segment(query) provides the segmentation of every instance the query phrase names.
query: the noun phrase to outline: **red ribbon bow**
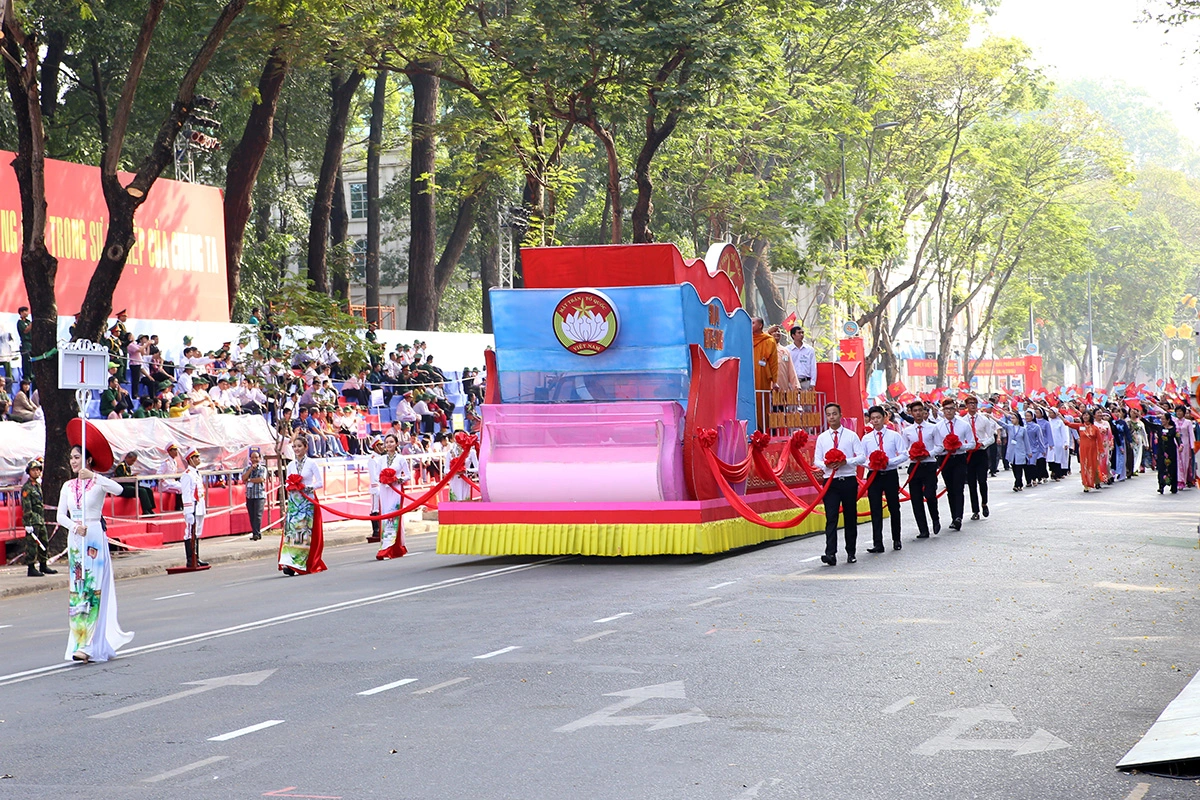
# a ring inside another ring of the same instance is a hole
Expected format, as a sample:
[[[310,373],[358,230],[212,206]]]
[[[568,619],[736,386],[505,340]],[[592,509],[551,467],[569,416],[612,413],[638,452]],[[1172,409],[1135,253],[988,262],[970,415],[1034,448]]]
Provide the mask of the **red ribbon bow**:
[[[397,483],[397,474],[395,469],[389,467],[381,470],[379,477],[379,482],[384,485],[393,485]]]
[[[950,433],[943,439],[943,445],[946,451],[950,453],[960,448],[963,445],[960,439],[955,433]]]
[[[874,450],[871,454],[868,460],[868,465],[871,470],[879,471],[883,471],[887,469],[889,465],[889,457],[881,450]]]
[[[301,492],[305,489],[304,485],[303,478],[300,474],[292,474],[287,477],[286,488],[288,491]]]
[[[695,437],[696,442],[703,448],[708,449],[714,447],[717,441],[717,431],[713,429],[698,428],[696,432]]]
[[[846,456],[840,449],[834,448],[826,452],[824,462],[826,466],[832,469],[846,462]]]
[[[755,431],[752,435],[750,441],[751,448],[755,450],[763,450],[771,443],[771,436],[765,432],[759,431]]]
[[[792,434],[792,445],[797,448],[802,448],[806,446],[809,440],[809,433],[805,430],[801,429],[796,431]]]
[[[472,449],[477,449],[478,445],[478,440],[476,436],[459,430],[455,435],[455,441],[463,451],[468,451]]]

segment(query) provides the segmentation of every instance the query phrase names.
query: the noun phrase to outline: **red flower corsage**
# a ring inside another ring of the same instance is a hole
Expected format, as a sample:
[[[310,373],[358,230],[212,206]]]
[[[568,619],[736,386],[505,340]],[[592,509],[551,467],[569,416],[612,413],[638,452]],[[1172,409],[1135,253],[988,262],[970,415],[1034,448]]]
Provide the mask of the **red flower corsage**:
[[[929,457],[929,452],[924,442],[918,441],[910,445],[909,454],[911,460],[918,461],[928,457]]]
[[[381,470],[379,477],[379,482],[384,485],[394,485],[397,481],[397,474],[395,469],[389,467]]]
[[[881,450],[875,450],[870,455],[868,461],[868,466],[871,470],[878,471],[883,471],[887,469],[889,465],[889,457]]]
[[[835,448],[828,450],[824,457],[824,463],[826,467],[835,468],[846,462],[846,456],[840,449]]]
[[[943,446],[948,453],[952,453],[962,447],[961,439],[954,433],[951,433],[943,439]]]
[[[288,476],[286,483],[286,489],[289,491],[302,492],[304,489],[303,477],[298,474],[292,474]]]

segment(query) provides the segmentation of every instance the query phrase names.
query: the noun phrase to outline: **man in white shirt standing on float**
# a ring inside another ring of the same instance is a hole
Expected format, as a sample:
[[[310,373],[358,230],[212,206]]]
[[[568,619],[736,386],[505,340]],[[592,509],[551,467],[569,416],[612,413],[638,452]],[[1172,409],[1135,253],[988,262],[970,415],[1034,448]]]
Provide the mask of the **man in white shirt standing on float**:
[[[833,475],[823,501],[826,518],[826,552],[820,559],[828,566],[836,566],[838,516],[840,512],[844,520],[847,563],[856,563],[857,513],[857,496],[858,492],[857,469],[863,462],[860,442],[856,434],[842,426],[842,411],[838,403],[828,403],[824,410],[828,428],[818,436],[815,447],[815,460],[818,473],[824,478]]]
[[[803,328],[799,326],[793,326],[789,332],[793,343],[787,347],[788,354],[792,362],[801,389],[808,390],[815,384],[817,363],[815,351],[812,346],[805,344],[805,334]]]

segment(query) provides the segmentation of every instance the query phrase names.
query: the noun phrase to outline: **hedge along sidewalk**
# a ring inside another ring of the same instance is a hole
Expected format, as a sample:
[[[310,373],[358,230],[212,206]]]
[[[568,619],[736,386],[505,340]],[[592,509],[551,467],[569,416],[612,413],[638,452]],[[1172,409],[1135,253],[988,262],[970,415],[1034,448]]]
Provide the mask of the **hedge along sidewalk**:
[[[275,558],[278,552],[280,534],[277,530],[265,531],[261,540],[251,541],[248,534],[205,538],[201,550],[202,559],[213,566],[243,560]],[[117,581],[148,575],[163,575],[168,566],[183,566],[184,550],[181,542],[167,544],[161,549],[126,551],[112,548],[114,576]],[[0,598],[67,589],[67,559],[63,557],[51,565],[59,574],[29,578],[25,563],[0,567]],[[370,531],[369,523],[354,521],[326,523],[324,527],[325,547],[334,547],[365,543],[365,537]],[[406,521],[405,529],[406,537],[437,532],[437,521]]]

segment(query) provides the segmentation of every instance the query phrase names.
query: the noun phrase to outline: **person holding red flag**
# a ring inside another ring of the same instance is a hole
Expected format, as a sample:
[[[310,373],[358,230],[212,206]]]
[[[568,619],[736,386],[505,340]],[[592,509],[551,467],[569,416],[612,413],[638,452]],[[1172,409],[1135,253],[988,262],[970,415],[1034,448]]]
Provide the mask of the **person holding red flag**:
[[[868,418],[872,429],[866,432],[861,440],[862,450],[867,466],[874,474],[867,489],[872,521],[873,545],[867,552],[876,554],[885,552],[883,542],[883,503],[885,496],[890,517],[893,549],[897,551],[902,549],[898,468],[908,461],[907,449],[900,434],[886,427],[887,417],[884,407],[877,405],[868,409]]]

